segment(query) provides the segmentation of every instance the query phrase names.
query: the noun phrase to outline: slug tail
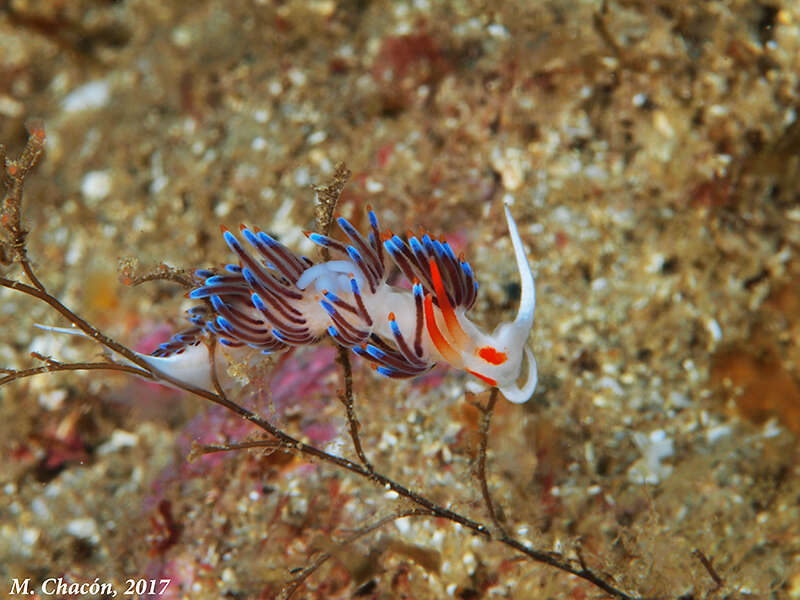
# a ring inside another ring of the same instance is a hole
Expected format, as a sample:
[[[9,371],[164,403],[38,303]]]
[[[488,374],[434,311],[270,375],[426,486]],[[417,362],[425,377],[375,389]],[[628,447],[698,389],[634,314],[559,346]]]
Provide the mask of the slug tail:
[[[134,353],[142,360],[159,372],[192,387],[196,387],[209,391],[214,391],[211,374],[211,365],[208,348],[199,338],[188,339],[192,332],[188,331],[177,334],[168,342],[162,345],[152,354]],[[59,334],[72,335],[88,339],[92,339],[77,328],[67,328],[33,324],[39,329]],[[136,366],[133,362],[122,356],[109,352],[109,358],[119,364]],[[159,380],[159,382],[169,386],[169,382]],[[187,339],[181,340],[182,335]]]

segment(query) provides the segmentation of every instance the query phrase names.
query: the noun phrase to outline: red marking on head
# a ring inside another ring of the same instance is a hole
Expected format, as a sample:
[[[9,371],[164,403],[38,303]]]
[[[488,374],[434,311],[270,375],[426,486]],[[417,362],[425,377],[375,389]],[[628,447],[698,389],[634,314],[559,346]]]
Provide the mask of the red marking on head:
[[[486,383],[494,387],[497,385],[497,381],[490,378],[472,370],[466,368],[466,371],[480,379]]]
[[[507,354],[504,352],[500,352],[492,346],[486,346],[478,349],[476,352],[477,355],[488,363],[495,365],[498,365],[502,364],[508,360]]]

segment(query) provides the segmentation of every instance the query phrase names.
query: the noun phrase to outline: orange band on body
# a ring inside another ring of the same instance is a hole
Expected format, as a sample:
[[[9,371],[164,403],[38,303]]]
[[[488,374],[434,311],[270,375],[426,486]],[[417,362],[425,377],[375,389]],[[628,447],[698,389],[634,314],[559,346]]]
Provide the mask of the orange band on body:
[[[481,374],[470,369],[466,369],[469,373],[484,381],[486,383],[494,387],[497,386],[497,381]]]
[[[439,329],[435,319],[435,314],[433,309],[432,296],[427,293],[424,300],[424,309],[426,326],[429,334],[435,346],[444,359],[452,365],[457,366],[461,364],[461,357],[446,340]]]
[[[452,337],[456,345],[463,348],[469,344],[469,338],[461,326],[446,293],[438,266],[432,257],[429,260],[432,280],[440,308],[443,314],[448,332]]]

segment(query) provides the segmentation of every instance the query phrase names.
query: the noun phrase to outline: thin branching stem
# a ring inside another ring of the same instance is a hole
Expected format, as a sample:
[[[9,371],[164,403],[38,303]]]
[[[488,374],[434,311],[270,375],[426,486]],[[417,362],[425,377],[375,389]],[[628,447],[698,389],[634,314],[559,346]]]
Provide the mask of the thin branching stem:
[[[192,274],[184,269],[171,267],[163,263],[157,266],[148,272],[137,274],[137,262],[135,258],[125,258],[120,263],[120,269],[123,279],[125,285],[133,287],[140,285],[146,282],[157,281],[169,281],[177,284],[187,289],[195,287],[199,282]]]
[[[334,220],[335,210],[345,185],[351,174],[351,172],[344,163],[338,163],[335,169],[330,182],[325,185],[321,185],[314,188],[316,196],[315,209],[315,219],[318,232],[324,235],[328,236]],[[319,251],[324,260],[329,260],[329,248],[322,247]]]
[[[40,291],[44,291],[44,287],[34,273],[28,258],[26,242],[28,231],[24,229],[21,223],[21,211],[24,183],[27,175],[37,164],[44,150],[45,136],[43,124],[37,121],[28,122],[29,137],[25,147],[18,158],[14,160],[7,160],[4,151],[0,153],[2,174],[2,181],[6,189],[2,206],[2,226],[6,229],[8,236],[7,242],[29,281]]]
[[[417,516],[425,516],[430,517],[435,515],[428,511],[417,509],[411,509],[384,517],[373,523],[354,532],[349,536],[337,544],[337,549],[345,548],[361,538],[383,527],[389,523],[401,518]],[[300,571],[300,573],[290,581],[286,583],[281,591],[280,600],[289,600],[296,592],[304,582],[328,560],[336,553],[334,552],[324,552],[311,563]]]
[[[488,485],[486,473],[486,464],[488,440],[488,435],[495,406],[498,396],[499,390],[496,388],[492,388],[486,407],[480,406],[481,413],[479,450],[478,457],[478,478],[480,483],[482,495],[488,512],[493,524],[501,535],[508,536],[499,518],[492,499]]]
[[[336,167],[330,182],[324,185],[315,187],[316,198],[315,205],[315,219],[318,233],[328,236],[334,221],[335,211],[345,185],[351,174],[344,163],[340,163]],[[359,434],[360,424],[355,411],[352,378],[352,370],[348,349],[337,345],[338,361],[342,369],[344,384],[344,389],[338,396],[345,409],[349,433],[357,456],[362,464],[371,472],[373,468],[363,449]],[[321,258],[325,261],[330,260],[330,249],[322,246],[319,250]]]
[[[208,454],[258,448],[272,450],[278,450],[285,451],[280,442],[271,439],[269,440],[252,440],[248,441],[224,444],[193,444],[192,448],[189,454],[189,460],[191,461],[200,456]]]
[[[338,362],[342,366],[343,376],[345,386],[344,391],[339,394],[339,398],[345,407],[346,415],[349,427],[349,432],[356,454],[363,465],[371,472],[375,469],[369,461],[362,447],[359,433],[360,425],[354,407],[354,399],[352,381],[352,369],[349,357],[349,350],[339,345],[338,350]]]
[[[715,584],[713,591],[715,592],[722,588],[724,584],[724,580],[717,572],[713,564],[713,560],[707,556],[700,549],[694,549],[691,554],[698,559],[708,574]]]
[[[124,372],[146,378],[153,378],[150,373],[137,367],[106,362],[100,362],[98,363],[49,363],[43,366],[19,370],[2,370],[6,375],[0,378],[0,386],[4,385],[13,381],[41,374],[52,373],[62,371],[81,371],[100,370]]]

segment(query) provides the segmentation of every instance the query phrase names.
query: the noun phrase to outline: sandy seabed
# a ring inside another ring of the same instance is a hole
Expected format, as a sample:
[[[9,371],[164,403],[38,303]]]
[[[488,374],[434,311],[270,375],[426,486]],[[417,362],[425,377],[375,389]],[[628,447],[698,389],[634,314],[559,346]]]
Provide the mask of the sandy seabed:
[[[313,185],[326,183],[340,161],[353,171],[338,208],[363,229],[368,203],[395,232],[423,227],[466,254],[481,285],[471,319],[490,328],[515,313],[520,288],[501,207],[512,202],[537,280],[538,305],[531,343],[539,364],[540,387],[525,405],[498,404],[489,438],[488,481],[504,527],[522,542],[584,563],[633,596],[652,598],[800,598],[800,293],[798,179],[800,160],[800,4],[793,2],[473,2],[255,1],[12,1],[0,4],[0,140],[13,157],[26,143],[26,119],[42,118],[47,132],[47,154],[27,183],[24,211],[32,262],[50,291],[111,336],[147,352],[183,325],[184,290],[165,281],[126,287],[119,261],[146,271],[161,263],[191,269],[232,261],[218,226],[257,225],[299,252],[314,252],[302,232],[314,226]],[[368,523],[410,506],[379,487],[331,466],[285,453],[244,450],[188,460],[192,444],[235,442],[258,437],[254,427],[182,393],[115,373],[42,375],[0,387],[0,591],[27,577],[41,598],[44,579],[109,583],[122,595],[131,581],[170,579],[166,598],[274,598],[293,573],[326,551],[333,555],[297,592],[297,598],[595,598],[602,591],[442,519],[403,518],[341,549],[335,542]],[[412,382],[383,380],[354,358],[356,402],[365,452],[379,471],[482,523],[490,523],[476,477],[479,414],[464,394],[486,401],[469,375],[442,367]],[[324,343],[248,371],[240,399],[294,435],[354,459],[337,390],[342,384],[332,347]],[[100,351],[90,343],[37,330],[33,322],[66,325],[44,307],[6,289],[0,291],[0,367],[21,368],[35,364],[31,350],[64,361],[96,360]],[[2,276],[21,276],[13,265]]]

